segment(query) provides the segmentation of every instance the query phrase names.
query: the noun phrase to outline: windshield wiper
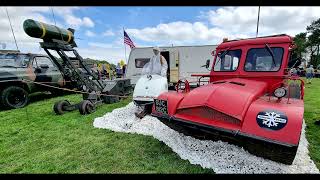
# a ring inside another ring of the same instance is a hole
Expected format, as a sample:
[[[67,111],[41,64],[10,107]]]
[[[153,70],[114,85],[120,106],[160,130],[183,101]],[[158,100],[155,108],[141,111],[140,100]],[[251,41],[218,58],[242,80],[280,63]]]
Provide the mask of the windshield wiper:
[[[272,57],[272,59],[274,66],[276,66],[275,57],[272,50],[271,49],[268,44],[265,44],[268,51]]]
[[[223,54],[219,55],[218,54],[219,59],[220,60],[216,61],[214,67],[217,63],[217,62],[221,60],[221,57],[225,56],[228,52],[230,48],[230,47],[226,50],[225,50]]]

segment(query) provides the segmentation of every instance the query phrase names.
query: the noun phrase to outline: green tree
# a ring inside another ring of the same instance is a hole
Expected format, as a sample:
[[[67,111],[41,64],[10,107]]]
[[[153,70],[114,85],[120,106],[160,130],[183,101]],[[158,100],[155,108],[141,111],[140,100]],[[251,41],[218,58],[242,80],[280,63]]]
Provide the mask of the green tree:
[[[302,32],[302,33],[297,34],[293,39],[295,43],[296,47],[297,46],[294,50],[294,52],[298,57],[302,57],[302,53],[306,53],[307,39],[307,34],[306,32]]]
[[[311,25],[307,26],[306,31],[307,29],[307,33],[309,33],[308,39],[306,44],[309,49],[311,53],[310,56],[311,64],[315,66],[317,66],[320,62],[320,58],[319,54],[320,48],[320,17],[319,19],[312,22]]]

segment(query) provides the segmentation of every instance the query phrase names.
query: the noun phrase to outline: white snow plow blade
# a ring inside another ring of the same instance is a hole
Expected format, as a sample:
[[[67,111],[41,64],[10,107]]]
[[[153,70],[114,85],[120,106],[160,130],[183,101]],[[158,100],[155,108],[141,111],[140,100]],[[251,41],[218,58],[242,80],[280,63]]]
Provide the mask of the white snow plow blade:
[[[161,93],[169,91],[168,90],[168,86],[167,79],[164,77],[157,75],[144,75],[137,81],[133,94],[133,101],[139,106],[153,103],[154,98],[157,98]]]

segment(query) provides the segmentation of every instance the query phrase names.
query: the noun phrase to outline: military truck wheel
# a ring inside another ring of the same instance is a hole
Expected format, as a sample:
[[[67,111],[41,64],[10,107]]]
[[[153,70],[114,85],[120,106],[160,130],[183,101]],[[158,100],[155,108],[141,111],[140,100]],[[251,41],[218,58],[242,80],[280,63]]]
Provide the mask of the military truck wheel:
[[[58,115],[62,115],[63,114],[66,112],[65,109],[66,106],[70,106],[71,105],[69,101],[65,100],[61,100],[63,101],[59,101],[55,103],[53,108],[54,112]]]
[[[1,96],[1,102],[4,107],[7,108],[13,109],[25,107],[28,104],[29,100],[29,96],[28,92],[24,89],[20,87],[16,86],[9,86],[2,91]]]
[[[86,100],[82,101],[79,105],[79,110],[80,114],[84,115],[86,114],[90,114],[94,112],[95,112],[96,108],[94,104],[88,100]]]

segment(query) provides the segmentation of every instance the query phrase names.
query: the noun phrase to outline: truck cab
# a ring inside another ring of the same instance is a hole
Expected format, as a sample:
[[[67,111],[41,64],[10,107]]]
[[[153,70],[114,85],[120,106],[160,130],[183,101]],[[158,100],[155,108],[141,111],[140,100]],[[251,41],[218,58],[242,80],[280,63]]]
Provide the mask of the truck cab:
[[[62,87],[66,85],[63,76],[59,70],[48,56],[42,55],[40,54],[22,53],[18,51],[14,51],[2,50],[0,53],[0,91],[1,97],[0,101],[2,106],[5,108],[20,108],[26,106],[28,102],[29,98],[29,94],[36,92],[49,91],[54,90],[38,84],[39,83],[47,84],[51,86]]]

